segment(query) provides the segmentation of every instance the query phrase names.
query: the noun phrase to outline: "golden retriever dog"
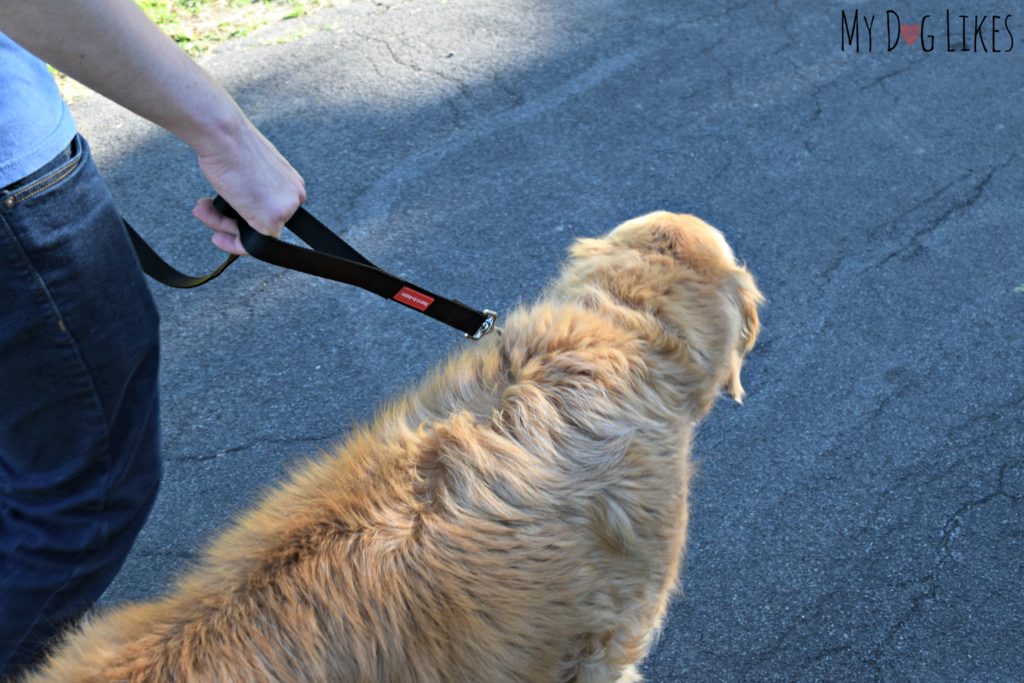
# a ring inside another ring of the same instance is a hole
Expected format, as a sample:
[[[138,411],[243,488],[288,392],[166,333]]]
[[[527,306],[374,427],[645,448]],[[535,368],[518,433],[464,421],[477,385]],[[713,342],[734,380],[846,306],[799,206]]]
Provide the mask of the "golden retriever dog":
[[[215,683],[485,683],[637,681],[637,666],[652,644],[676,584],[687,532],[691,435],[723,389],[741,401],[740,367],[758,332],[761,294],[718,230],[692,216],[657,212],[623,223],[602,238],[577,240],[560,275],[532,306],[518,308],[502,331],[465,348],[414,390],[383,409],[370,425],[357,428],[334,453],[304,466],[223,534],[165,598],[127,606],[91,618],[70,634],[29,682]]]

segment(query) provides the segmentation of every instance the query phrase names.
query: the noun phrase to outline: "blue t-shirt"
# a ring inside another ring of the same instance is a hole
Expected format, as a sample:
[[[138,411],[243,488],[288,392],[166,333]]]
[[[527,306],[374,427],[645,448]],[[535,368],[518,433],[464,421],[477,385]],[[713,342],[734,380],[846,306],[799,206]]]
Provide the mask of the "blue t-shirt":
[[[46,65],[0,32],[0,189],[30,174],[52,159],[68,145],[76,133],[76,125]]]

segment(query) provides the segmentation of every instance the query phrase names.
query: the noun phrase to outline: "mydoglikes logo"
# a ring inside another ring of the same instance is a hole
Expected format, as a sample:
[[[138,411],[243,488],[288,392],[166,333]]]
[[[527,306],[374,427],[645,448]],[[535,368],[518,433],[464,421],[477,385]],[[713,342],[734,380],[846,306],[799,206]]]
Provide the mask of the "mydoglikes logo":
[[[429,306],[434,302],[434,298],[413,289],[407,286],[403,286],[392,298],[397,301],[420,311],[426,311]]]
[[[858,9],[848,10],[842,9],[840,17],[841,51],[866,52],[891,52],[899,48],[919,48],[926,53],[938,51],[964,53],[1010,53],[1015,44],[1012,15],[990,15],[964,14],[948,9],[939,15],[923,14],[918,22],[893,10],[886,10],[884,15],[862,12]]]

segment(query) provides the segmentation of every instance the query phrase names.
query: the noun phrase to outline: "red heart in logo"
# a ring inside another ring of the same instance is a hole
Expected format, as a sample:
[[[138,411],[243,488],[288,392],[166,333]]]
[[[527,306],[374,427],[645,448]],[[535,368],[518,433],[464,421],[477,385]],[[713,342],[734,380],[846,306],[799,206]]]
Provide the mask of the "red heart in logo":
[[[920,36],[921,28],[921,24],[905,24],[900,26],[900,33],[901,37],[908,45],[913,46]]]

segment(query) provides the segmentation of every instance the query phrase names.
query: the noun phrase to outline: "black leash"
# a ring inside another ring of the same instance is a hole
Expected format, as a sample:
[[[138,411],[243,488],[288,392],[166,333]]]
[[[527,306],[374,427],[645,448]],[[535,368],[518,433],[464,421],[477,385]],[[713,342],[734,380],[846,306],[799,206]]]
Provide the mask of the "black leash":
[[[488,309],[477,311],[458,301],[446,298],[395,276],[375,265],[304,209],[300,207],[285,226],[313,249],[308,249],[265,236],[254,229],[218,195],[213,201],[216,209],[237,222],[242,243],[248,253],[259,260],[282,267],[357,286],[402,304],[461,331],[470,339],[479,339],[495,328],[497,313]],[[197,287],[219,276],[238,256],[232,255],[213,271],[205,276],[194,277],[183,274],[165,262],[138,234],[125,220],[125,226],[144,272],[161,283],[178,288]]]

